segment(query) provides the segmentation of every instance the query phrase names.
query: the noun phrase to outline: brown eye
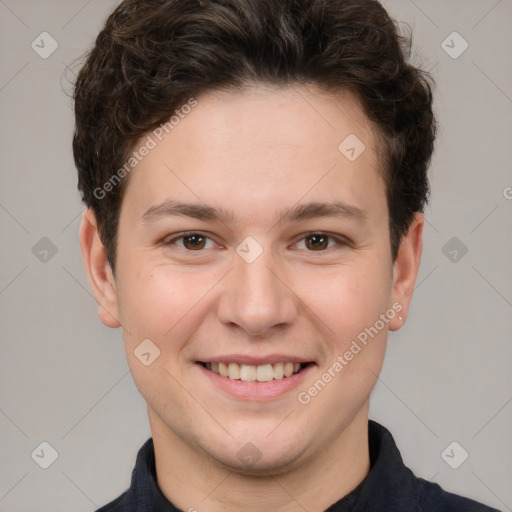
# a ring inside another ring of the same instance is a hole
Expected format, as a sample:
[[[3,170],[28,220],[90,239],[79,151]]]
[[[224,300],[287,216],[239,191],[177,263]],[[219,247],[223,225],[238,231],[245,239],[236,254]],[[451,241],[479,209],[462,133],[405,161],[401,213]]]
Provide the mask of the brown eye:
[[[328,248],[329,242],[329,236],[322,234],[314,234],[305,238],[307,244],[305,244],[307,248],[314,251],[319,250],[323,250]]]
[[[203,250],[213,249],[216,245],[212,238],[200,232],[185,232],[163,241],[164,246],[169,249],[175,249],[177,248],[182,251],[189,252],[203,252]]]
[[[198,234],[194,234],[190,235],[184,236],[182,238],[184,247],[189,250],[200,250],[204,248],[206,244],[206,237]]]

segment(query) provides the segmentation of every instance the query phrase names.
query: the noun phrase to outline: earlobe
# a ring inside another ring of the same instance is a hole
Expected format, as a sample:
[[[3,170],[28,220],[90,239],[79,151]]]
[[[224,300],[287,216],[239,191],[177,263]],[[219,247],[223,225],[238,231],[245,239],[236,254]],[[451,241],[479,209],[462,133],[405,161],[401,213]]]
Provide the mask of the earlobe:
[[[395,331],[401,327],[407,318],[409,307],[420,265],[423,245],[422,237],[424,222],[423,214],[417,213],[407,233],[403,238],[393,268],[393,282],[392,295],[393,303],[401,306],[400,311],[390,323],[390,330]]]
[[[107,253],[99,235],[96,218],[94,213],[91,209],[87,209],[83,214],[79,237],[80,245],[85,268],[96,300],[99,306],[98,314],[102,323],[109,327],[115,328],[120,326],[119,314],[117,300],[115,280],[107,257]]]

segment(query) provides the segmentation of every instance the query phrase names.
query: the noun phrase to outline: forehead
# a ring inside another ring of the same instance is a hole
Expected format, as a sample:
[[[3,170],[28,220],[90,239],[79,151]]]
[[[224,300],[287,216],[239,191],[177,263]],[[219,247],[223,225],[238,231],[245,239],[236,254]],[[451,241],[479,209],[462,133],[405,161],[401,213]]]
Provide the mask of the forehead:
[[[174,116],[173,122],[144,136],[139,145],[151,138],[155,147],[138,163],[131,176],[125,199],[146,209],[171,197],[196,202],[215,202],[217,207],[262,208],[272,203],[275,207],[290,206],[303,198],[309,201],[332,199],[362,199],[371,192],[384,196],[384,188],[375,132],[355,96],[348,92],[326,93],[309,86],[283,88],[254,87],[243,91],[215,91],[198,96],[194,108],[183,109],[180,116]]]
[[[356,96],[348,91],[340,91],[336,93],[328,93],[312,86],[303,85],[291,87],[277,88],[254,86],[244,90],[232,91],[214,91],[198,97],[198,104],[201,116],[190,116],[189,128],[195,131],[195,142],[206,149],[229,141],[233,143],[229,153],[231,157],[239,152],[246,156],[250,153],[261,162],[265,155],[261,150],[263,148],[272,149],[272,159],[281,154],[299,159],[305,156],[313,156],[317,159],[323,155],[339,157],[339,145],[346,136],[351,134],[359,136],[369,150],[367,156],[373,157],[376,136],[372,124],[365,115]],[[269,169],[274,168],[269,161]]]

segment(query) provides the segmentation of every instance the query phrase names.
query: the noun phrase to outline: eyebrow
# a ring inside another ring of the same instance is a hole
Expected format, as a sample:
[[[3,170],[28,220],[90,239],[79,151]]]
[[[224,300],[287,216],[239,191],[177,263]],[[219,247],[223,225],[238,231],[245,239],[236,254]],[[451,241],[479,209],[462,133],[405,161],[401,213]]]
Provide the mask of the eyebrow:
[[[332,218],[364,222],[369,218],[366,211],[360,208],[340,201],[326,203],[314,202],[305,203],[278,210],[276,224],[290,223],[313,218]],[[232,223],[235,217],[233,213],[223,208],[216,208],[205,204],[193,203],[187,203],[171,200],[167,200],[159,204],[152,206],[143,214],[142,219],[145,224],[162,217],[177,216],[191,217],[200,220],[218,221],[225,224]]]

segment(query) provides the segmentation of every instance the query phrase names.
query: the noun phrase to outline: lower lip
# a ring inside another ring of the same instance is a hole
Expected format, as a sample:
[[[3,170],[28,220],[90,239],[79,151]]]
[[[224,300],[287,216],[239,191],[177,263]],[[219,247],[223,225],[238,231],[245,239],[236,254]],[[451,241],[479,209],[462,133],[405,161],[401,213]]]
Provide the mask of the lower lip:
[[[203,373],[210,381],[224,392],[237,398],[250,401],[259,401],[275,399],[298,387],[307,375],[312,369],[314,365],[310,364],[299,372],[289,377],[284,377],[281,379],[264,382],[235,380],[219,375],[198,363],[196,364]]]

